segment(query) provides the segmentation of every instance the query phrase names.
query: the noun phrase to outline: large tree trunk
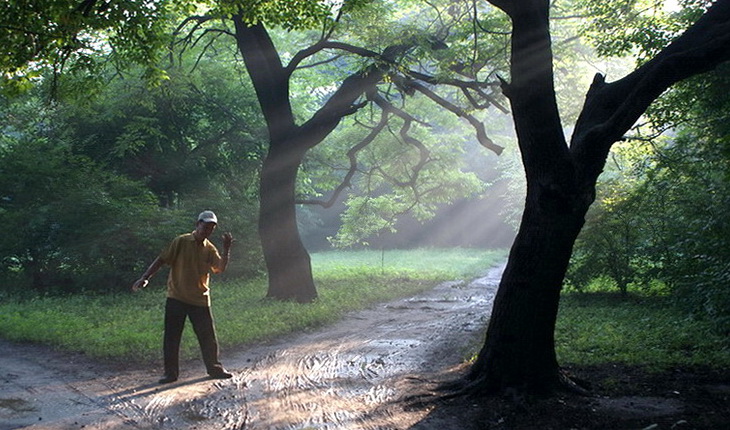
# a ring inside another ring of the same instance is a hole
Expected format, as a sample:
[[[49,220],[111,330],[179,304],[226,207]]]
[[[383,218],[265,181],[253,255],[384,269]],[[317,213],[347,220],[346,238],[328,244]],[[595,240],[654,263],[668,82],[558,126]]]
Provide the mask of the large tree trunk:
[[[504,93],[510,100],[527,181],[527,196],[524,214],[495,300],[485,343],[468,377],[469,392],[483,394],[511,390],[537,392],[550,391],[573,383],[561,374],[554,349],[554,331],[558,310],[561,287],[575,240],[584,222],[584,217],[595,196],[595,186],[611,147],[630,128],[661,93],[678,81],[708,70],[730,59],[730,0],[718,0],[699,21],[652,59],[619,81],[607,84],[599,74],[588,92],[583,110],[576,124],[570,147],[566,145],[558,115],[553,85],[547,0],[489,0],[508,14],[512,21],[511,82],[503,84]]]
[[[575,172],[559,118],[552,79],[552,57],[548,25],[548,2],[532,2],[532,8],[509,3],[507,7],[513,23],[511,62],[512,83],[503,83],[504,93],[510,100],[515,121],[515,126],[527,179],[527,197],[519,232],[513,245],[494,305],[486,341],[469,377],[478,390],[487,392],[506,390],[510,388],[538,391],[548,390],[559,381],[559,369],[554,348],[554,330],[562,282],[576,237],[582,226],[586,207],[578,200]]]
[[[572,207],[550,196],[539,196],[540,190],[528,192],[528,199],[519,231],[511,250],[508,263],[502,278],[495,301],[485,343],[468,377],[473,385],[480,394],[505,391],[512,388],[532,392],[547,392],[565,381],[560,372],[554,348],[554,332],[562,283],[571,256],[573,244],[584,222],[585,207]]]
[[[307,150],[317,145],[336,128],[342,118],[357,111],[363,105],[355,102],[364,94],[375,87],[389,67],[388,62],[377,62],[361,71],[346,78],[335,92],[321,108],[301,126],[296,124],[289,98],[289,81],[292,70],[283,66],[277,51],[262,23],[251,25],[239,16],[233,15],[237,43],[257,95],[269,133],[269,151],[262,167],[260,186],[259,234],[269,277],[269,286],[267,297],[285,300],[293,299],[303,303],[314,300],[317,296],[311,270],[310,257],[301,240],[296,221],[296,178],[298,169]],[[393,56],[403,51],[406,47],[388,50]]]
[[[283,300],[295,300],[301,303],[311,302],[318,296],[313,280],[309,255],[301,240],[297,225],[295,209],[295,188],[297,173],[303,155],[297,151],[280,149],[278,145],[271,145],[267,156],[263,164],[260,181],[259,233],[269,278],[267,297]]]
[[[267,269],[269,284],[267,297],[283,300],[295,300],[299,302],[310,302],[316,298],[317,294],[312,275],[310,257],[301,240],[296,221],[295,187],[298,168],[309,145],[296,125],[289,100],[289,77],[267,32],[261,24],[249,25],[238,16],[234,16],[237,42],[256,92],[269,132],[269,150],[262,166],[260,185],[259,235]]]

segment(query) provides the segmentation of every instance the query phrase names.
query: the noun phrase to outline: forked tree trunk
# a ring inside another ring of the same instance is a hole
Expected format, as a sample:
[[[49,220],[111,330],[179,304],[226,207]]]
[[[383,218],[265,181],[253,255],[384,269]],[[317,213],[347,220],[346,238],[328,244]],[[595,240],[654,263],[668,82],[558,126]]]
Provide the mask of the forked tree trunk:
[[[503,85],[505,94],[510,100],[527,181],[527,197],[524,214],[494,303],[485,343],[468,377],[468,392],[484,394],[509,390],[536,392],[551,391],[572,382],[562,376],[555,354],[554,335],[561,287],[575,240],[582,227],[587,210],[595,196],[595,185],[613,143],[622,137],[660,94],[676,82],[711,69],[730,58],[730,0],[718,0],[701,19],[652,59],[627,76],[613,83],[606,83],[599,74],[588,92],[569,147],[565,144],[552,81],[552,58],[548,20],[549,0],[489,0],[510,16],[512,21],[511,82]]]
[[[299,302],[312,302],[317,296],[311,270],[310,257],[301,240],[296,221],[295,188],[298,169],[311,140],[302,135],[300,128],[295,123],[289,100],[289,73],[284,69],[277,52],[266,30],[261,24],[250,25],[239,16],[234,16],[237,43],[255,89],[269,132],[269,149],[262,166],[259,188],[260,193],[259,234],[267,270],[269,285],[266,297],[284,300],[295,300]]]
[[[263,24],[249,24],[241,16],[233,15],[238,48],[245,62],[267,125],[270,140],[268,153],[262,167],[260,189],[259,233],[269,278],[267,297],[284,300],[295,300],[301,302],[310,302],[316,298],[317,294],[312,275],[310,257],[301,240],[296,221],[296,209],[295,188],[298,169],[307,150],[317,145],[336,128],[342,118],[357,111],[363,105],[355,102],[368,91],[374,89],[388,69],[388,64],[384,62],[374,64],[344,79],[328,100],[311,118],[301,125],[296,124],[289,98],[289,81],[292,70],[284,67],[276,49]],[[406,48],[390,49],[394,54]]]

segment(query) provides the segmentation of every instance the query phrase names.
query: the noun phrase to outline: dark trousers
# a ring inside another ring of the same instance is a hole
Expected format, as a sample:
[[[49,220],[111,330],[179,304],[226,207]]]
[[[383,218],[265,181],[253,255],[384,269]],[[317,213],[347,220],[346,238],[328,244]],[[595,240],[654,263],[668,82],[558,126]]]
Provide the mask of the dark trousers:
[[[165,327],[163,345],[165,376],[177,378],[179,374],[179,352],[181,340],[186,318],[190,319],[201,349],[203,359],[208,373],[211,374],[222,370],[222,366],[218,359],[218,346],[212,314],[208,306],[195,306],[168,297],[165,309]]]

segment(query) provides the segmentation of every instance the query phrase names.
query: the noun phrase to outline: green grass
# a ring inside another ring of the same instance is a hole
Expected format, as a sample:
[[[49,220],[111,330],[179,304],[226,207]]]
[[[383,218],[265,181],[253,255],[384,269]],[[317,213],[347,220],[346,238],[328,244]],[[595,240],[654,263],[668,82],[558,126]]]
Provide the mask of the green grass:
[[[674,367],[703,366],[719,369],[730,369],[730,339],[725,335],[714,331],[710,322],[688,317],[672,306],[670,297],[660,295],[635,293],[625,297],[615,293],[568,293],[563,295],[556,330],[556,350],[561,364],[588,366],[609,363],[618,363],[643,367],[650,371],[664,371]]]
[[[409,251],[371,251],[331,252],[311,255],[319,298],[315,303],[306,305],[265,300],[266,281],[262,279],[243,281],[219,282],[214,278],[212,282],[213,309],[220,343],[223,348],[235,345],[241,345],[319,326],[336,321],[346,312],[366,307],[374,303],[411,295],[432,287],[444,280],[469,278],[476,276],[504,259],[507,252],[464,249],[422,249]],[[29,300],[6,299],[0,306],[0,337],[10,340],[38,342],[96,357],[146,361],[159,359],[162,339],[165,291],[161,284],[133,294],[128,292],[128,286],[123,285],[119,294],[91,297],[86,296],[42,297]],[[184,333],[181,355],[187,358],[199,356],[198,345],[189,327]],[[161,272],[155,280],[159,283],[166,277]]]
[[[486,260],[494,263],[506,258],[506,251],[502,250],[494,251],[480,251],[472,249],[454,248],[446,251],[424,248],[411,250],[394,250],[384,251],[368,250],[341,252],[337,251],[317,253],[312,255],[312,265],[324,274],[335,273],[342,270],[365,270],[374,274],[389,274],[393,276],[405,275],[417,277],[430,276],[439,276],[443,279],[454,279],[466,276],[474,276],[484,271]]]
[[[224,282],[213,279],[213,307],[220,343],[223,348],[247,344],[332,323],[349,311],[364,308],[374,303],[411,295],[434,286],[443,280],[468,279],[479,275],[505,258],[505,251],[420,249],[408,251],[357,251],[317,253],[311,256],[319,297],[315,303],[306,305],[265,300],[266,281],[262,279]],[[709,322],[686,317],[671,306],[671,297],[650,291],[634,291],[627,297],[599,290],[589,293],[569,292],[563,294],[556,330],[556,347],[560,364],[586,366],[610,363],[622,363],[658,371],[684,366],[730,367],[730,341],[727,336],[713,331]],[[161,284],[132,295],[125,284],[119,294],[100,296],[41,297],[30,300],[6,298],[0,305],[0,337],[11,340],[37,342],[102,358],[144,361],[160,360],[165,289]],[[185,332],[181,354],[187,358],[199,357],[198,346],[189,327]],[[165,277],[161,272],[155,280],[161,283]]]

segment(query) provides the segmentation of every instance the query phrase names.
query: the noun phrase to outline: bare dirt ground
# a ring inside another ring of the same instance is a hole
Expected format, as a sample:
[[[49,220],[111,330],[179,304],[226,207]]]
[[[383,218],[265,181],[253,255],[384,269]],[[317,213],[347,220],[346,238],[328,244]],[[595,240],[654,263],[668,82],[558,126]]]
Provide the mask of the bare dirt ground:
[[[461,364],[471,345],[479,341],[502,270],[501,266],[471,282],[447,282],[421,295],[384,304],[348,315],[344,320],[333,325],[236,350],[222,350],[222,362],[236,375],[230,380],[215,381],[205,378],[201,360],[183,363],[181,381],[159,386],[160,369],[139,364],[100,363],[80,355],[55,351],[43,346],[0,342],[0,429],[345,429],[349,430],[382,429],[722,429],[730,425],[730,379],[727,374],[697,370],[678,370],[669,375],[647,375],[639,370],[608,366],[592,369],[572,369],[579,376],[597,383],[595,397],[557,397],[543,400],[467,399],[416,403],[403,400],[414,394],[428,394],[442,381],[456,378],[465,367]]]

